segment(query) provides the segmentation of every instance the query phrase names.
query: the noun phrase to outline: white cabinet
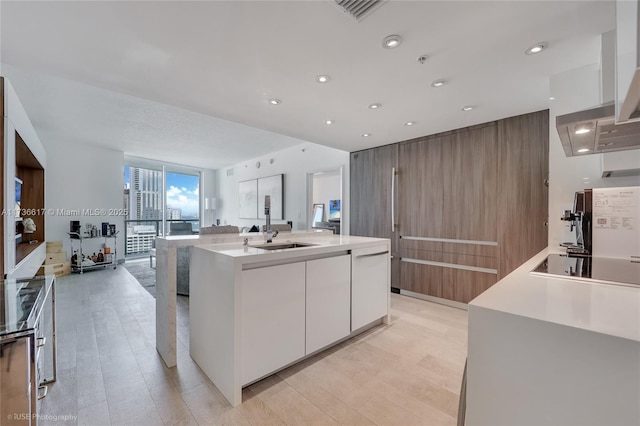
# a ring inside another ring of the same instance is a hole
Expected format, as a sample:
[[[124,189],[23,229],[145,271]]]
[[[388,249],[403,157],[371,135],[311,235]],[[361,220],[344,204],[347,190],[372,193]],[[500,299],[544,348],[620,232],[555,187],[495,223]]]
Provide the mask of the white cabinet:
[[[303,357],[305,353],[305,262],[294,263],[242,271],[241,342],[241,378],[243,384],[247,384],[292,362]]]
[[[354,331],[388,314],[390,288],[389,263],[390,259],[387,245],[368,248],[352,250],[351,305],[351,330]]]
[[[306,355],[310,354],[349,335],[350,331],[350,280],[351,258],[350,254],[322,259],[306,261]]]

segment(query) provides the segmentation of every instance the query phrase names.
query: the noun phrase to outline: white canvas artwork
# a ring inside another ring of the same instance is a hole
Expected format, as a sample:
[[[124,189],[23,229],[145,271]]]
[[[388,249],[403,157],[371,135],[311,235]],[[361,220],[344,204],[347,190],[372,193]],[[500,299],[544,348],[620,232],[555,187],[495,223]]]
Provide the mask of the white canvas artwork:
[[[254,179],[247,181],[239,182],[239,218],[246,219],[256,219],[258,212],[258,181]]]
[[[283,208],[283,174],[258,179],[258,218],[265,218],[264,207],[265,195],[269,195],[271,198],[271,219],[282,220],[284,219]]]

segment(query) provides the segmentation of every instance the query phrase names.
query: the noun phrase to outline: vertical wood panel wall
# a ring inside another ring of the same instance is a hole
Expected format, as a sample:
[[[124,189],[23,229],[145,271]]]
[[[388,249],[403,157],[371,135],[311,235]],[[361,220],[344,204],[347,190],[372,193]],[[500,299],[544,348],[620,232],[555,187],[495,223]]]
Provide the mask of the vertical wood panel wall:
[[[547,217],[548,191],[544,181],[548,176],[548,110],[519,116],[351,154],[351,228],[354,235],[394,238],[397,243],[397,254],[405,260],[394,259],[399,270],[392,280],[392,286],[415,293],[467,303],[547,245]],[[386,158],[397,158],[397,208],[398,232],[394,236],[379,231],[387,226],[390,199],[389,176],[382,177],[379,171]],[[409,237],[480,241],[480,244],[415,240]],[[468,270],[423,263],[427,261],[478,267],[484,270]]]
[[[548,240],[547,222],[548,218],[548,187],[544,182],[548,178],[549,152],[548,148],[549,128],[549,114],[545,111],[506,119],[498,122],[500,146],[498,158],[498,176],[500,197],[498,199],[498,220],[500,224],[498,237],[499,257],[499,278],[503,278],[527,260],[547,246]]]

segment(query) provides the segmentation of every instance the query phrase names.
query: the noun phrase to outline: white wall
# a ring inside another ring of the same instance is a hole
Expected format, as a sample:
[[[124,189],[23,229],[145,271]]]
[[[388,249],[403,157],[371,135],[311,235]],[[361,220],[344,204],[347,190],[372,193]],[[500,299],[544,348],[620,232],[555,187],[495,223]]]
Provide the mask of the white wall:
[[[578,69],[555,75],[550,77],[550,96],[556,98],[550,102],[549,175],[549,247],[557,247],[560,242],[569,241],[575,242],[575,234],[569,231],[568,223],[560,220],[563,211],[572,209],[574,192],[589,188],[632,186],[640,185],[640,177],[601,178],[601,168],[602,154],[593,154],[566,158],[555,125],[556,116],[590,108],[601,104],[600,69],[599,64],[593,64]]]
[[[217,212],[222,224],[245,226],[256,224],[262,225],[264,220],[238,219],[238,182],[252,179],[280,174],[284,174],[284,220],[279,222],[293,221],[295,230],[307,230],[310,226],[308,220],[313,202],[311,196],[307,194],[307,174],[343,168],[342,204],[343,222],[343,234],[348,234],[349,214],[349,153],[347,152],[311,143],[303,144],[244,162],[231,167],[219,170],[217,176],[219,208]],[[233,171],[231,176],[227,176],[228,169]],[[255,167],[259,160],[260,168]]]
[[[102,222],[116,223],[116,228],[119,232],[117,243],[117,259],[124,259],[124,216],[108,214],[110,209],[114,210],[123,209],[124,152],[79,144],[74,144],[58,141],[47,141],[45,145],[47,156],[47,167],[45,173],[45,190],[46,208],[55,210],[55,214],[48,214],[46,218],[46,241],[63,240],[64,246],[70,256],[69,226],[70,220],[79,220],[83,227],[87,222],[96,225],[99,229]],[[60,209],[70,210],[97,209],[106,209],[107,215],[89,216],[69,216],[57,211]],[[97,252],[103,239],[95,239],[83,244],[83,251]]]
[[[312,204],[322,203],[325,207],[325,219],[328,220],[330,211],[330,200],[341,200],[341,177],[340,170],[323,173],[314,174],[313,179],[312,196],[313,200]],[[349,179],[349,177],[345,175],[345,179]]]

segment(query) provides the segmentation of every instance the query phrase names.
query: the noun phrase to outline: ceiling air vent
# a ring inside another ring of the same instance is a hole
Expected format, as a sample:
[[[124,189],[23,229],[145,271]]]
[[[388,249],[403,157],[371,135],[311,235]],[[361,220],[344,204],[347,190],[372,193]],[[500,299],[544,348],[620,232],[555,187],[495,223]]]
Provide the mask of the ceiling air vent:
[[[350,17],[358,23],[368,16],[377,8],[388,0],[333,0],[333,3],[346,15]]]
[[[233,174],[233,169],[231,168],[226,170],[226,175],[228,176],[232,176]]]

